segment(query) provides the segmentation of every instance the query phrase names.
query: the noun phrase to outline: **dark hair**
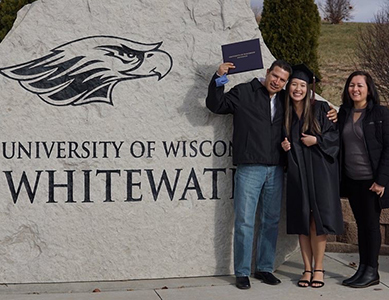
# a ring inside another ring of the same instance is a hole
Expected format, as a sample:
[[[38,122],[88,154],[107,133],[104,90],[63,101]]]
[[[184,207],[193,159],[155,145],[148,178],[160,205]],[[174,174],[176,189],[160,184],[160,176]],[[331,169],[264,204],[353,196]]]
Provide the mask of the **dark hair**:
[[[368,72],[364,71],[355,71],[350,75],[346,81],[342,95],[342,103],[351,106],[353,106],[353,101],[350,96],[348,89],[351,81],[355,76],[363,76],[365,79],[368,90],[367,101],[371,101],[375,104],[380,104],[379,94],[378,93],[375,85],[373,80],[371,76]]]
[[[311,90],[307,82],[307,92],[305,97],[303,101],[304,105],[303,110],[303,125],[300,132],[307,133],[305,132],[310,131],[314,134],[321,135],[321,129],[319,124],[315,117],[314,108],[311,102]],[[291,84],[293,79],[288,82],[286,86],[285,105],[285,112],[284,123],[287,137],[290,138],[290,134],[292,125],[293,111],[293,101],[290,97],[289,92]]]
[[[269,71],[272,71],[276,66],[279,67],[284,70],[288,72],[290,76],[292,73],[292,69],[290,65],[290,64],[283,60],[275,60],[271,65],[269,69]]]

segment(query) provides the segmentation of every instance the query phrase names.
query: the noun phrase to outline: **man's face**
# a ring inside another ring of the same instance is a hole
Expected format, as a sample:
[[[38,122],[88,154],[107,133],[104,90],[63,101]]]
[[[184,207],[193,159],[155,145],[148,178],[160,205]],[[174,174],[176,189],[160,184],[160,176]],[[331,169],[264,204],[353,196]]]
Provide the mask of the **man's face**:
[[[268,68],[267,73],[265,79],[265,84],[264,84],[270,95],[271,96],[272,96],[282,90],[282,89],[285,85],[289,77],[289,72],[277,66],[275,66],[273,70],[270,71]]]

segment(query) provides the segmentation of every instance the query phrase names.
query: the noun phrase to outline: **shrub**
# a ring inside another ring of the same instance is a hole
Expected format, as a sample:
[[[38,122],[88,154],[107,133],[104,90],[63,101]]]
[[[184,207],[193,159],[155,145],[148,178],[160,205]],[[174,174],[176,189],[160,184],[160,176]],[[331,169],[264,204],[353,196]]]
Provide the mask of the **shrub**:
[[[259,25],[264,41],[273,55],[278,59],[283,59],[287,61],[291,64],[295,64],[304,63],[308,66],[319,76],[318,56],[317,51],[320,32],[321,20],[317,6],[313,0],[296,0],[292,1],[272,0],[264,0],[261,20]]]

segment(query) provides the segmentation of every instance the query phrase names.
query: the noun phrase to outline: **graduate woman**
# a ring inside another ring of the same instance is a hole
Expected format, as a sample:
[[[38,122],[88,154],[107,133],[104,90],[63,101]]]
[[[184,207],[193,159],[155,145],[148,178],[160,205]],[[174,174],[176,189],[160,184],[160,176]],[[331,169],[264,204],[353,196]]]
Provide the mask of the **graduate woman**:
[[[379,283],[378,264],[378,259],[381,243],[380,225],[379,221],[382,208],[389,208],[389,194],[387,190],[389,181],[389,110],[385,107],[379,105],[379,97],[373,79],[366,71],[356,71],[349,76],[345,85],[342,97],[342,103],[339,113],[339,126],[341,142],[341,152],[342,196],[348,197],[357,225],[358,230],[359,266],[357,272],[350,278],[343,281],[343,285],[358,288],[368,287]]]
[[[329,106],[326,102],[314,100],[314,91],[312,100],[309,85],[318,81],[310,70],[304,64],[293,67],[293,72],[286,88],[285,117],[285,138],[281,145],[288,155],[287,176],[287,234],[299,234],[299,241],[304,267],[303,275],[298,282],[298,286],[319,288],[324,285],[324,269],[323,262],[327,238],[327,234],[340,234],[343,230],[343,223],[339,192],[339,171],[338,167],[339,135],[335,124],[326,117]]]

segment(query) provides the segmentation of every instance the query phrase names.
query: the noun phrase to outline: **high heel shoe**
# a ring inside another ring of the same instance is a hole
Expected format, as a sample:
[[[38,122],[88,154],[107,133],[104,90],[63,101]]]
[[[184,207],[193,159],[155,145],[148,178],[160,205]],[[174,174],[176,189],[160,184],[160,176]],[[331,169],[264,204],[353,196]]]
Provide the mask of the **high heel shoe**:
[[[314,288],[319,288],[323,287],[325,283],[324,282],[324,281],[315,280],[311,280],[311,287]],[[324,280],[324,276],[325,270],[314,270],[314,272],[322,272],[323,274],[323,278]],[[312,285],[315,284],[317,285]]]
[[[366,267],[366,265],[364,264],[360,264],[355,274],[349,278],[344,280],[343,279],[342,285],[348,286],[352,283],[357,280],[361,277],[362,277],[365,271]]]
[[[298,286],[304,288],[309,287],[311,283],[312,279],[313,272],[308,270],[305,270],[302,274],[304,275],[306,273],[310,273],[311,275],[310,280],[299,280],[297,283]]]

